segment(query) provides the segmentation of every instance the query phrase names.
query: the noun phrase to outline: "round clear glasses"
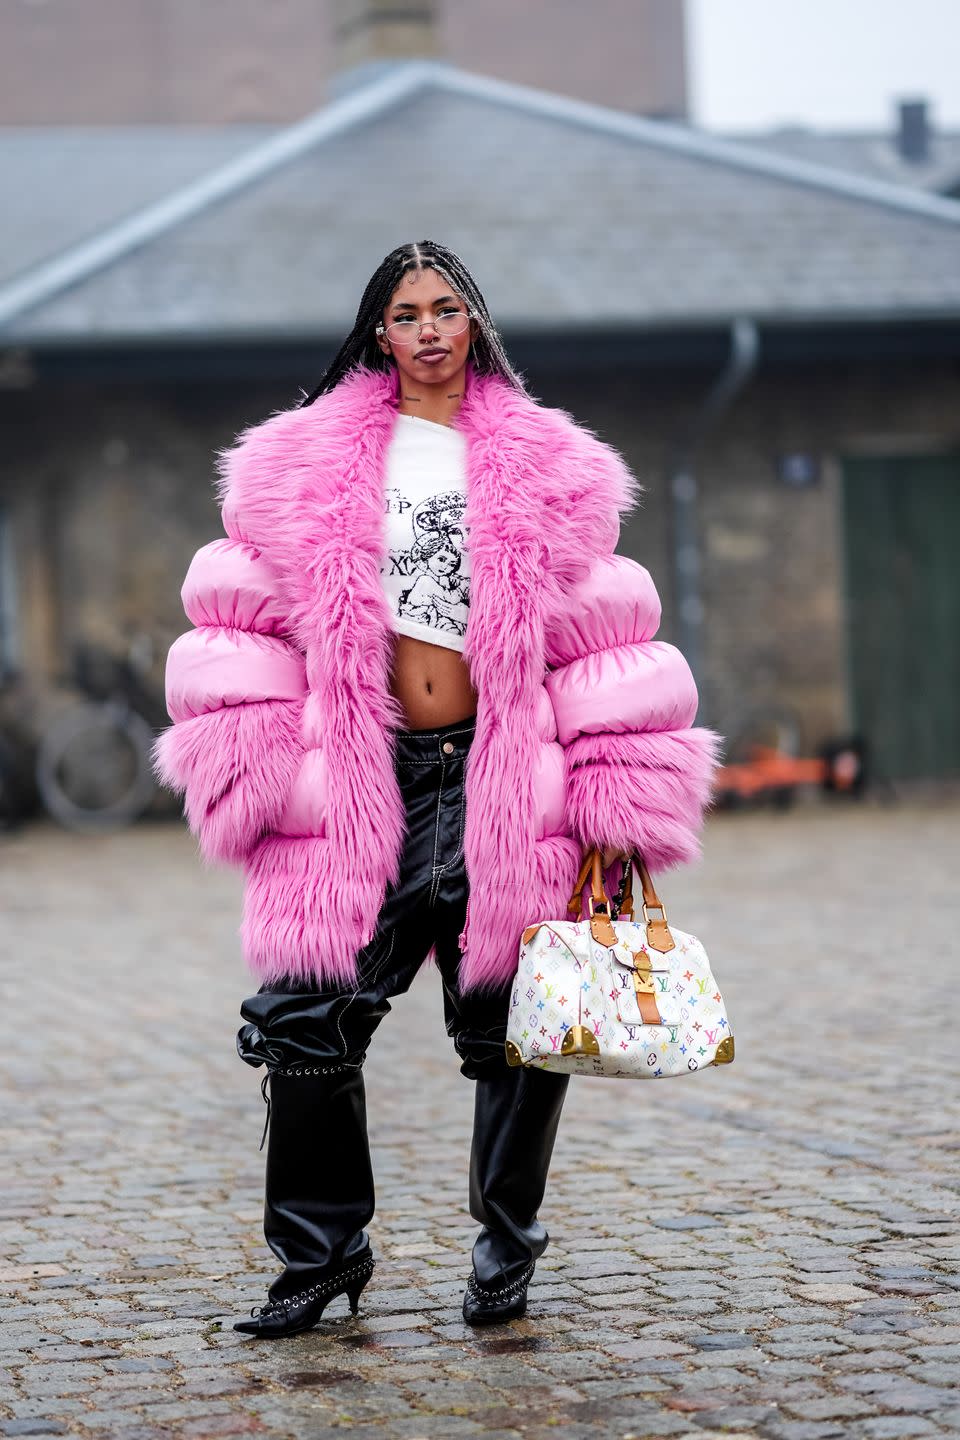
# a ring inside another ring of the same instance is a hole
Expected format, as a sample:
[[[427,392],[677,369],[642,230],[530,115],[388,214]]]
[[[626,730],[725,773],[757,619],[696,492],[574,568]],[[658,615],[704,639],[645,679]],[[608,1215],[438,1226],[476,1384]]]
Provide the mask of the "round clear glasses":
[[[452,336],[463,332],[467,327],[471,318],[476,318],[475,312],[448,309],[440,311],[431,321],[419,322],[412,316],[402,317],[386,326],[378,324],[376,328],[377,335],[389,338],[392,343],[399,344],[416,343],[420,338],[423,326],[429,323],[441,336]]]

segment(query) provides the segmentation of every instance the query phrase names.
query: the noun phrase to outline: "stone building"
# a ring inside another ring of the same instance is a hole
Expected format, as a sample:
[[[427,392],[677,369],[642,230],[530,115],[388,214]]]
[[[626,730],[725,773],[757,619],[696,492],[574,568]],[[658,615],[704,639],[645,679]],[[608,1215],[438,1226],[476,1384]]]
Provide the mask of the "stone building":
[[[4,576],[0,654],[43,696],[87,638],[116,649],[152,643],[157,685],[168,645],[186,627],[177,591],[194,549],[220,532],[212,485],[212,450],[311,387],[352,323],[361,288],[384,254],[402,240],[433,237],[457,249],[476,276],[515,362],[544,403],[564,406],[620,448],[648,488],[620,543],[652,571],[665,605],[660,635],[685,650],[701,688],[700,718],[733,740],[771,705],[795,715],[803,749],[855,726],[871,740],[878,770],[891,777],[951,777],[960,769],[957,548],[960,528],[960,204],[951,199],[749,144],[473,74],[439,62],[409,62],[392,67],[291,126],[179,136],[160,127],[146,156],[137,137],[104,131],[101,159],[114,184],[90,188],[90,172],[59,157],[56,200],[74,228],[71,245],[53,254],[39,218],[12,233],[24,261],[0,289],[0,414],[6,439],[0,506]],[[138,203],[127,216],[111,208],[126,182]]]

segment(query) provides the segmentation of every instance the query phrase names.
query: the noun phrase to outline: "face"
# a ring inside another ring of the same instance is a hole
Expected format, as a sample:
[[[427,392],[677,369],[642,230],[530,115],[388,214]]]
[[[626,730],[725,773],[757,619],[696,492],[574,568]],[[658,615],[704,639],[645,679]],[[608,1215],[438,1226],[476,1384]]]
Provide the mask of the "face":
[[[436,321],[457,311],[466,316],[470,306],[437,271],[428,268],[419,272],[411,271],[402,279],[382,313],[383,327],[401,322],[405,327],[405,333],[397,344],[387,335],[376,336],[382,352],[393,356],[399,369],[410,381],[419,385],[446,384],[463,369],[468,359],[471,341],[479,332],[478,322],[472,319],[458,334],[445,334],[437,329]],[[418,337],[417,322],[422,324]]]
[[[460,557],[452,550],[441,548],[435,552],[428,562],[429,569],[434,573],[444,577],[455,572],[460,566]]]

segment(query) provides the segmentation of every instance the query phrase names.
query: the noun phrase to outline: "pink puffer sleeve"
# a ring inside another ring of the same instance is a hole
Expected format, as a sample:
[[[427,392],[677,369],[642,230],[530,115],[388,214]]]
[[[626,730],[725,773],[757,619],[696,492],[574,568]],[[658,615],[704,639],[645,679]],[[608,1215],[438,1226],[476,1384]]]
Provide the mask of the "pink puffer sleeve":
[[[272,570],[254,545],[238,539],[224,538],[210,542],[197,551],[188,569],[181,591],[181,598],[186,615],[193,625],[226,625],[270,635],[283,635],[286,625],[286,608],[277,592]]]
[[[559,611],[551,617],[546,638],[548,672],[545,683],[554,708],[559,741],[564,746],[566,811],[569,829],[582,845],[639,850],[651,870],[667,868],[696,859],[701,853],[700,834],[723,738],[713,730],[694,726],[699,697],[690,667],[677,647],[654,638],[662,618],[659,598],[649,571],[628,557],[608,554],[596,557],[588,575],[571,589]]]
[[[191,563],[181,591],[184,610],[195,627],[177,638],[168,652],[166,668],[166,705],[173,723],[155,739],[152,764],[159,781],[184,797],[185,816],[206,860],[242,863],[260,837],[277,822],[298,773],[304,750],[301,727],[303,705],[307,691],[304,656],[287,633],[284,607],[274,573],[254,545],[228,537],[201,547]]]

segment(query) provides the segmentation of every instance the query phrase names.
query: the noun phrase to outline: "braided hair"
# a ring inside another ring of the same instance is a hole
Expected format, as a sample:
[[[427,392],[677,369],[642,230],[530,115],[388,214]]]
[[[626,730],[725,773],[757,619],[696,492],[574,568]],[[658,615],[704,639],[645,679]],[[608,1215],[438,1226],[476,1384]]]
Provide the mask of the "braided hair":
[[[318,386],[301,400],[301,408],[310,404],[322,394],[334,388],[350,369],[358,365],[381,371],[390,371],[393,361],[379,348],[374,331],[393,292],[408,273],[434,269],[465,300],[476,316],[480,332],[472,343],[474,365],[478,373],[499,375],[521,392],[527,393],[523,380],[510,364],[481,292],[459,255],[437,242],[424,240],[399,246],[385,257],[365,288],[352,330],[325,372]]]

